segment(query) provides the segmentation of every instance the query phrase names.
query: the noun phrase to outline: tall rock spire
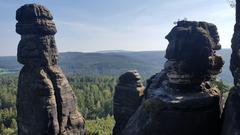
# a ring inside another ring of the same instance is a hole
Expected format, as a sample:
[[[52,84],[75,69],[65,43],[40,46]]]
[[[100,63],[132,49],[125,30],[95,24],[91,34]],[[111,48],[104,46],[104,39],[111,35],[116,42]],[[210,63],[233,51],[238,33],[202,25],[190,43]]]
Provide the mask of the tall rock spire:
[[[233,35],[231,49],[232,47],[232,52],[230,64],[230,69],[234,78],[234,85],[236,86],[240,86],[240,52],[239,54],[240,46],[240,5],[239,0],[236,0],[236,23],[234,27],[234,33]]]
[[[19,78],[17,94],[17,111],[18,133],[20,135],[84,135],[84,119],[78,111],[76,100],[76,97],[73,91],[61,69],[57,64],[58,62],[58,54],[54,36],[57,31],[54,22],[52,21],[53,17],[49,10],[43,6],[35,4],[26,4],[18,9],[16,13],[16,20],[18,21],[16,25],[16,32],[22,36],[18,46],[17,58],[19,63],[23,64],[23,67],[20,73]]]
[[[236,11],[236,23],[234,27],[234,33],[232,39],[232,46],[231,44],[232,52],[230,64],[230,69],[232,73],[234,80],[234,87],[230,90],[227,101],[226,100],[224,111],[222,117],[223,121],[222,126],[222,131],[221,135],[231,135],[240,134],[240,88],[240,1],[238,0],[236,0],[236,7],[235,5]]]

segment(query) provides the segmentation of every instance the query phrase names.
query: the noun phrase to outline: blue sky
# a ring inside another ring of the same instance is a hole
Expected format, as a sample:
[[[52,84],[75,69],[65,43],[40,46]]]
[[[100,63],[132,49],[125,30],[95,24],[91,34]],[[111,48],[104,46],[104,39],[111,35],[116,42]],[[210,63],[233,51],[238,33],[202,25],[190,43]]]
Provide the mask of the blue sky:
[[[179,19],[187,18],[188,20],[201,21],[206,21],[211,22],[217,25],[221,41],[223,48],[230,48],[235,18],[235,11],[231,8],[226,0],[70,0],[41,0],[37,1],[31,0],[0,0],[0,43],[1,47],[0,52],[0,56],[16,55],[17,47],[20,37],[19,35],[15,33],[15,26],[16,22],[15,17],[15,12],[21,5],[29,3],[36,3],[44,5],[52,12],[57,27],[58,33],[55,35],[58,48],[60,52],[72,51],[85,52],[90,52],[102,50],[123,50],[138,51],[161,50],[166,49],[168,43],[164,36],[169,32],[174,25],[173,23]]]

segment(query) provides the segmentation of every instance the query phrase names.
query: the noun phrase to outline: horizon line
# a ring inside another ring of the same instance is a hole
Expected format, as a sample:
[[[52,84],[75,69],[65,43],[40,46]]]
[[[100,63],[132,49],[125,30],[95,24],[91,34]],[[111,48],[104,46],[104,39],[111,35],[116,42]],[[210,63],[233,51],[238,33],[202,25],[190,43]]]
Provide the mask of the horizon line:
[[[106,50],[90,51],[63,51],[59,52],[59,54],[62,53],[114,53],[123,52],[121,53],[128,52],[134,52],[132,53],[141,52],[165,52],[166,50],[167,49],[163,50],[124,50],[118,49],[120,50]],[[16,55],[0,55],[0,57],[14,57],[18,55]],[[223,50],[227,50],[232,48],[221,48],[220,50],[216,50],[218,51]]]

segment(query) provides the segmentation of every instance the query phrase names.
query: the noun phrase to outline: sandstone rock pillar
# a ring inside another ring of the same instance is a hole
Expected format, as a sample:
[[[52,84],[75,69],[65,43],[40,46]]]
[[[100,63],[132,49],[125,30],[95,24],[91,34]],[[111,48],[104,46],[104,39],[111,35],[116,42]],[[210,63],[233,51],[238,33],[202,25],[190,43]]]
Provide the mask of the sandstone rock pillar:
[[[18,46],[17,58],[19,63],[23,64],[23,69],[20,71],[17,94],[17,113],[18,135],[84,135],[84,119],[77,109],[76,97],[61,69],[58,65],[58,54],[54,36],[57,31],[50,11],[43,6],[35,4],[26,4],[18,9],[16,13],[16,20],[18,21],[16,25],[16,32],[22,36]]]
[[[142,85],[140,74],[135,70],[131,70],[133,71],[129,71],[123,74],[119,77],[119,81],[116,87],[115,86],[115,91],[113,101],[114,104],[113,105],[114,117],[116,122],[115,126],[113,130],[113,135],[120,135],[120,134],[124,127],[127,123],[129,119],[135,112],[137,110],[141,103],[143,98],[144,88],[143,83]]]
[[[177,24],[166,37],[169,42],[165,57],[167,58],[164,68],[160,73],[158,73],[149,79],[145,94],[145,99],[136,112],[131,116],[121,133],[121,135],[219,135],[220,129],[220,118],[222,106],[221,103],[221,93],[212,85],[210,80],[214,79],[214,76],[221,72],[221,68],[223,65],[223,59],[215,54],[215,50],[220,49],[219,38],[216,26],[213,24],[205,22],[183,21],[179,21]]]
[[[239,54],[240,50],[240,1],[238,0],[236,0],[236,23],[234,27],[234,33],[233,35],[231,49],[232,47],[232,52],[230,64],[230,69],[234,78],[234,87],[230,90],[227,101],[226,100],[224,111],[222,117],[222,131],[221,135],[236,135],[240,134],[240,52]]]

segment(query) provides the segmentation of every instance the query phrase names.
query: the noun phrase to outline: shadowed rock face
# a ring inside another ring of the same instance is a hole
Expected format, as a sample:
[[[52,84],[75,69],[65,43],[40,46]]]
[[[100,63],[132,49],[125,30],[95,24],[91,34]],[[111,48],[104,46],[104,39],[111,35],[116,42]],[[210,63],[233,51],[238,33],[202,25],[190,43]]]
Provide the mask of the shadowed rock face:
[[[234,33],[232,39],[232,47],[231,45],[232,51],[230,65],[230,69],[234,78],[234,85],[238,87],[240,86],[240,56],[239,49],[240,51],[240,33],[239,35],[240,29],[240,11],[239,13],[240,9],[240,4],[238,0],[236,0],[236,23],[234,27]]]
[[[234,78],[234,87],[230,90],[227,101],[226,100],[224,111],[222,117],[223,124],[222,127],[222,131],[221,135],[236,135],[240,134],[240,88],[240,42],[240,37],[239,32],[240,34],[240,1],[238,0],[236,0],[236,23],[234,28],[234,32],[232,40],[232,52],[230,64],[230,69]]]
[[[116,122],[115,126],[113,130],[113,135],[120,135],[121,132],[128,121],[129,119],[137,109],[140,105],[143,97],[143,93],[144,87],[141,81],[141,78],[138,72],[134,70],[135,71],[129,71],[125,73],[119,77],[119,81],[115,89],[114,98],[113,103],[114,101],[114,117]]]
[[[78,112],[75,95],[61,69],[57,64],[58,60],[58,54],[54,36],[56,29],[52,16],[48,9],[40,5],[32,4],[21,6],[17,11],[16,18],[18,22],[16,25],[16,32],[21,35],[21,39],[19,43],[17,57],[19,62],[24,65],[20,73],[19,78],[17,98],[17,111],[18,133],[20,135],[85,135],[84,126],[84,119],[80,113]]]
[[[179,21],[177,24],[166,37],[169,42],[166,52],[165,57],[169,60],[165,64],[165,68],[168,73],[169,81],[173,83],[185,84],[190,83],[196,83],[200,84],[204,80],[206,81],[210,79],[210,74],[211,76],[214,70],[218,75],[223,65],[222,58],[217,56],[213,50],[220,49],[219,38],[216,26],[213,24],[205,22]]]
[[[163,70],[150,78],[147,82],[148,83],[145,90],[144,100],[135,113],[130,118],[121,133],[121,135],[204,135],[219,135],[220,127],[220,118],[222,106],[221,105],[221,93],[208,81],[215,78],[213,77],[220,72],[224,62],[221,57],[216,55],[214,50],[220,49],[219,40],[216,27],[215,25],[209,23],[203,22],[179,21],[177,24],[166,37],[168,39],[169,43],[166,53],[167,62],[166,62]]]

